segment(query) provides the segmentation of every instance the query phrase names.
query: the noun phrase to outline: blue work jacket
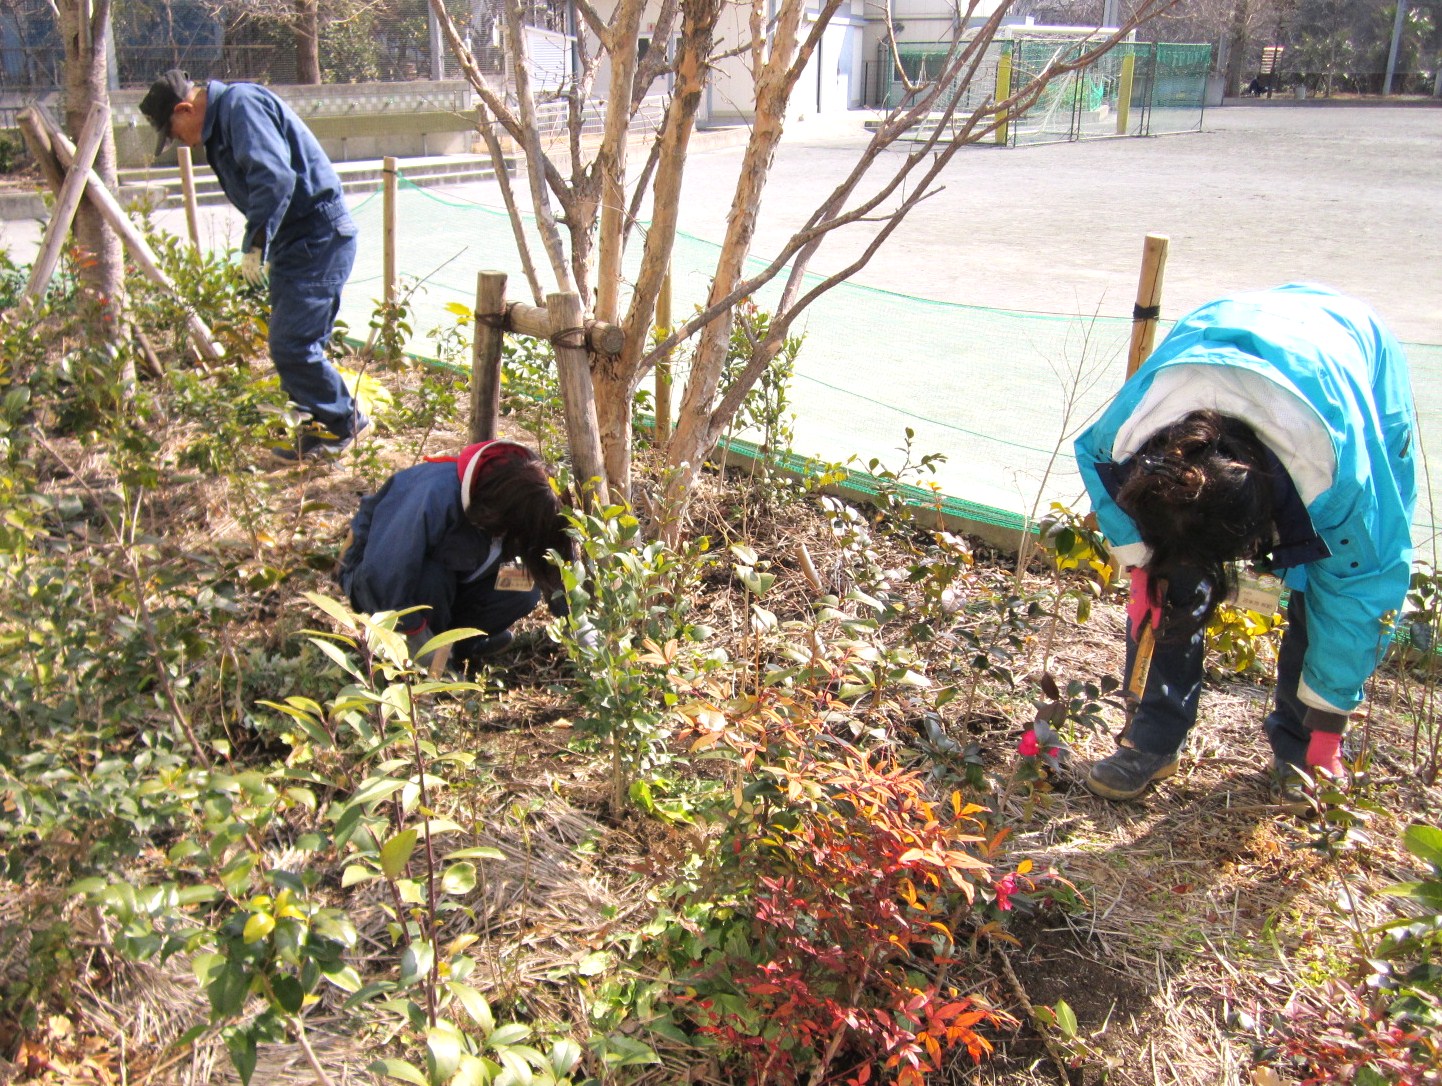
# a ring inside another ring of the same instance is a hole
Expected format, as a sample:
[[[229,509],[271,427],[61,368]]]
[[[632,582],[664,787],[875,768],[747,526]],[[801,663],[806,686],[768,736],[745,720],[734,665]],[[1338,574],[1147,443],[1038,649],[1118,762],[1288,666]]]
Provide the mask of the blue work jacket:
[[[1294,483],[1303,475],[1322,475],[1301,489],[1313,529],[1330,553],[1284,572],[1287,585],[1306,592],[1309,641],[1298,696],[1319,709],[1346,712],[1356,706],[1390,639],[1389,613],[1400,610],[1411,579],[1411,520],[1416,501],[1414,411],[1406,361],[1400,344],[1366,305],[1318,286],[1291,284],[1270,290],[1240,294],[1205,305],[1182,318],[1097,420],[1075,443],[1076,459],[1103,533],[1130,565],[1145,561],[1137,528],[1111,497],[1101,477],[1110,470],[1119,432],[1147,407],[1154,383],[1174,367],[1196,367],[1167,377],[1174,412],[1183,410],[1189,389],[1198,390],[1192,409],[1218,408],[1249,423],[1286,466],[1292,437],[1299,437],[1288,469]],[[1220,407],[1209,398],[1218,375],[1201,367],[1234,368],[1264,380],[1246,379],[1262,391],[1251,410]],[[1295,432],[1303,429],[1318,435],[1310,447]],[[1144,441],[1146,425],[1132,427]]]
[[[497,556],[491,537],[469,521],[462,506],[460,481],[454,461],[424,462],[395,474],[374,494],[363,499],[351,526],[351,540],[340,565],[339,581],[359,608],[369,612],[404,609],[421,603],[423,575],[430,569],[440,569],[458,582],[466,580],[493,563]]]
[[[227,199],[246,217],[241,252],[257,249],[270,258],[272,243],[333,232],[354,233],[338,176],[318,141],[297,115],[269,89],[256,84],[209,81],[202,135],[208,163],[216,174]]]

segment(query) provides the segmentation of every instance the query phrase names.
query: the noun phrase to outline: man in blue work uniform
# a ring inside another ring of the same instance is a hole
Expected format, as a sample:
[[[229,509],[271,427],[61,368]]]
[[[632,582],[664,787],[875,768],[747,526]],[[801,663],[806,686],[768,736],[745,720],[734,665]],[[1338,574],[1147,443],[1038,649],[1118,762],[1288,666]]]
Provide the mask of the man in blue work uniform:
[[[271,310],[269,342],[272,359],[288,398],[312,415],[296,446],[275,448],[275,455],[288,459],[334,456],[348,447],[368,422],[326,354],[344,287],[356,257],[356,228],[344,201],[341,183],[319,143],[297,115],[267,88],[254,84],[192,83],[184,72],[172,68],[154,82],[139,107],[158,132],[157,155],[174,139],[194,149],[201,144],[227,198],[245,216],[241,271],[247,282],[259,287],[269,279]]]
[[[1415,416],[1405,356],[1398,341],[1366,305],[1320,287],[1292,284],[1220,299],[1183,317],[1097,420],[1076,442],[1077,461],[1101,528],[1120,564],[1133,568],[1127,647],[1132,712],[1118,751],[1093,766],[1085,784],[1096,794],[1115,800],[1133,799],[1178,768],[1179,753],[1197,715],[1208,617],[1233,586],[1233,563],[1248,562],[1281,572],[1291,592],[1286,632],[1278,655],[1276,702],[1264,724],[1284,800],[1292,804],[1296,769],[1341,773],[1340,743],[1347,721],[1385,650],[1411,576],[1411,522],[1417,494]]]

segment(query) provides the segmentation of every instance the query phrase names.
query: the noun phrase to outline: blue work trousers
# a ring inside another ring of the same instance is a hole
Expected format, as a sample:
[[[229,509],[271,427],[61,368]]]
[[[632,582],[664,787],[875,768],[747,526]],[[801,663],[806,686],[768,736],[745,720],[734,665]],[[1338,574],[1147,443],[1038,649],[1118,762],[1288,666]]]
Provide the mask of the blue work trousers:
[[[473,627],[490,636],[501,632],[532,611],[541,600],[541,592],[534,588],[528,591],[503,591],[495,588],[499,566],[472,581],[465,582],[439,562],[428,562],[422,569],[412,598],[402,604],[370,598],[370,592],[353,592],[350,576],[342,583],[354,607],[363,612],[424,606],[430,610],[406,616],[401,623],[413,628],[423,620],[434,634],[460,627]],[[466,642],[457,647],[463,650]]]
[[[326,349],[334,328],[343,288],[351,272],[357,252],[356,229],[343,202],[320,206],[308,219],[278,235],[271,247],[270,289],[271,311],[269,343],[272,360],[287,396],[338,437],[351,437],[356,421],[356,402],[327,356]]]
[[[1204,630],[1184,639],[1157,638],[1143,694],[1123,734],[1128,744],[1143,752],[1161,755],[1178,754],[1197,719],[1199,697],[1204,673],[1205,643]],[[1287,610],[1288,621],[1278,656],[1276,690],[1273,708],[1264,722],[1264,729],[1276,759],[1287,764],[1303,766],[1311,731],[1303,723],[1306,707],[1297,697],[1308,640],[1304,592],[1292,591]],[[1196,604],[1198,577],[1183,574],[1168,580],[1168,608],[1186,610]],[[1130,681],[1138,651],[1133,630],[1127,629],[1127,676]]]

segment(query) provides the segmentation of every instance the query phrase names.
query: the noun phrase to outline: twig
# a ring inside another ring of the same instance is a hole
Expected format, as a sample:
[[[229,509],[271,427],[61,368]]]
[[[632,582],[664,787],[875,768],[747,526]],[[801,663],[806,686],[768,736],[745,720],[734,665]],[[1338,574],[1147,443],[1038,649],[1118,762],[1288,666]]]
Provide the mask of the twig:
[[[1036,1010],[1005,954],[995,948],[993,953],[1012,992],[1026,1014],[1027,1018],[1041,1039],[1063,1084],[1070,1086],[1071,1080],[1065,1057],[1045,1027],[1038,1020]]]

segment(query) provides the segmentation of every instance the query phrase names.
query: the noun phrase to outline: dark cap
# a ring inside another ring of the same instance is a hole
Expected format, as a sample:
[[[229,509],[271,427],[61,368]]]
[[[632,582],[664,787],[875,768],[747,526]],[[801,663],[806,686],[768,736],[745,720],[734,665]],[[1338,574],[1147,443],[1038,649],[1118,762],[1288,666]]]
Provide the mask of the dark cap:
[[[155,153],[157,157],[165,150],[170,141],[170,122],[174,108],[180,102],[187,99],[193,87],[187,73],[178,69],[171,69],[162,74],[151,86],[139,106],[141,112],[159,133]]]

